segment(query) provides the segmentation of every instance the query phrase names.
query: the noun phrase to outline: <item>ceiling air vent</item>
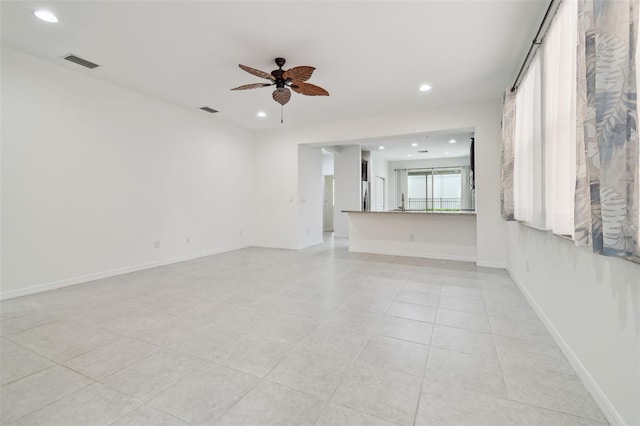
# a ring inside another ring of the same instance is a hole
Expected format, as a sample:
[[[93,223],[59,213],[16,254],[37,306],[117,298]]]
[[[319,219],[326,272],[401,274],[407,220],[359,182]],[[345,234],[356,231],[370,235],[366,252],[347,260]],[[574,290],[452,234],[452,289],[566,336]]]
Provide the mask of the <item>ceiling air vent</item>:
[[[426,150],[419,150],[418,153],[427,153],[430,151]]]
[[[212,113],[217,113],[218,111],[209,107],[204,106],[206,107],[201,107],[200,109],[207,112]]]
[[[70,54],[63,57],[64,59],[90,69],[93,69],[99,66],[99,65],[86,60],[72,54]]]

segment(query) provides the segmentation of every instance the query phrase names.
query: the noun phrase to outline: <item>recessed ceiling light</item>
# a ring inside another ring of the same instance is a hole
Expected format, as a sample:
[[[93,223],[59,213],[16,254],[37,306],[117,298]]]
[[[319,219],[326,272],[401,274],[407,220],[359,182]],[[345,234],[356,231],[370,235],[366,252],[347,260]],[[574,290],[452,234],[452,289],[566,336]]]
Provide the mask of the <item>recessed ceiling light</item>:
[[[386,148],[383,146],[379,146],[380,151],[381,150],[384,150]]]
[[[409,154],[406,156],[411,157],[412,157],[412,154]]]
[[[430,85],[426,84],[422,84],[419,88],[420,91],[425,92],[430,90],[433,88]]]
[[[445,155],[448,155],[450,153],[448,152],[444,152]]]
[[[267,116],[267,114],[263,111],[259,111],[257,114],[258,117],[263,118]]]
[[[36,10],[34,13],[35,16],[41,20],[47,22],[52,23],[56,23],[58,22],[58,18],[51,12],[46,10]]]
[[[452,144],[456,143],[456,140],[454,139],[452,139],[448,141],[450,142],[448,143]]]
[[[418,143],[412,143],[411,146],[413,147],[417,147],[418,145]]]

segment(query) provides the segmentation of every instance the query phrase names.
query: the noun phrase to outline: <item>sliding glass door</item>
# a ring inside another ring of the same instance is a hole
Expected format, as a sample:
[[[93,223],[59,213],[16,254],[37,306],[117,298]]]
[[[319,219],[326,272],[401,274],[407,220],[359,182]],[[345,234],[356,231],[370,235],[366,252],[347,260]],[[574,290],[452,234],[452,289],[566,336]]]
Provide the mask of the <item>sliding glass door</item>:
[[[461,211],[462,183],[462,174],[460,168],[446,168],[435,169],[414,170],[409,172],[407,178],[407,189],[408,195],[407,210],[422,211]]]

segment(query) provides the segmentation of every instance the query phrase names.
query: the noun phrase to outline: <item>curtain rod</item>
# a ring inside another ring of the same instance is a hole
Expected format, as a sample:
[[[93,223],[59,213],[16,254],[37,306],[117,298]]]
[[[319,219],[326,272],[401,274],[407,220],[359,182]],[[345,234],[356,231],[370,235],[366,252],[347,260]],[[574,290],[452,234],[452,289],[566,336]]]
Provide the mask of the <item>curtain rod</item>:
[[[542,44],[542,40],[546,34],[550,25],[550,21],[555,13],[551,13],[554,8],[557,10],[562,0],[551,0],[541,23],[528,51],[523,63],[511,88],[511,92],[514,92],[518,87],[521,78],[524,72],[528,67],[530,57],[532,58],[537,50],[538,46]],[[546,28],[541,38],[540,35],[546,25]]]

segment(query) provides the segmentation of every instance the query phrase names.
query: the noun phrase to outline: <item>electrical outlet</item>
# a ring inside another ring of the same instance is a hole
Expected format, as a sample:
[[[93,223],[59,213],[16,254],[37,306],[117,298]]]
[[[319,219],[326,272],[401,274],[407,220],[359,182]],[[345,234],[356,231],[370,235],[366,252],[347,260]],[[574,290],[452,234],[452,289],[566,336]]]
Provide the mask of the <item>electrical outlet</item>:
[[[243,236],[243,231],[241,228],[239,231],[239,236],[243,237],[241,236]]]
[[[414,241],[414,235],[412,234],[409,235],[409,240],[412,241]]]
[[[530,270],[529,265],[529,261],[526,261],[525,265],[526,269],[526,271],[528,274]]]
[[[157,239],[154,243],[154,245],[155,249],[159,249],[160,247],[160,241],[158,240]]]
[[[186,244],[190,244],[191,239],[190,238],[188,235],[186,238]]]

